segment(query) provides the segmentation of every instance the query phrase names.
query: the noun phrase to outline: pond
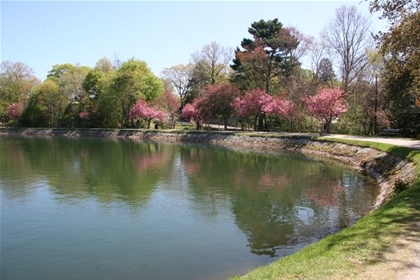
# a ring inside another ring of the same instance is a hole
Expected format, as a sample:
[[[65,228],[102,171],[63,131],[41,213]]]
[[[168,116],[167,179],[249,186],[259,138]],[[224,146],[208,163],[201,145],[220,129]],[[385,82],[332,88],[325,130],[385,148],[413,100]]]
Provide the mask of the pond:
[[[1,248],[1,279],[226,279],[274,261],[324,237],[350,225],[369,211],[378,193],[378,186],[375,181],[336,164],[291,153],[247,151],[240,152],[217,146],[181,143],[175,144],[99,138],[45,138],[1,136],[0,141]]]

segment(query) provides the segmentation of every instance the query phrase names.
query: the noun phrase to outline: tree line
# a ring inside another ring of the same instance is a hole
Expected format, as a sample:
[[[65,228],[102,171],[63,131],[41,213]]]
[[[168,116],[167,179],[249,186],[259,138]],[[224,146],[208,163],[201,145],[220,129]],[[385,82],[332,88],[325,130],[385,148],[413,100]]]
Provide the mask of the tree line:
[[[152,73],[146,62],[133,58],[123,62],[118,59],[101,58],[93,68],[69,64],[54,65],[43,83],[35,77],[31,68],[20,62],[3,61],[0,66],[0,121],[9,126],[42,127],[133,127],[151,128],[152,122],[156,127],[175,128],[178,120],[183,119],[195,123],[197,129],[206,128],[206,124],[216,123],[228,128],[229,124],[244,129],[301,132],[319,131],[320,123],[329,132],[370,135],[378,134],[382,128],[400,128],[405,135],[415,136],[420,134],[420,49],[418,37],[420,30],[419,1],[374,0],[370,2],[370,12],[382,11],[382,19],[388,21],[389,30],[372,36],[369,18],[362,16],[355,7],[345,6],[336,9],[335,16],[325,27],[318,38],[306,36],[293,27],[286,27],[277,19],[255,21],[248,29],[250,39],[245,37],[235,49],[212,42],[193,54],[188,64],[165,68],[158,77]],[[310,70],[302,67],[303,57],[310,61]]]

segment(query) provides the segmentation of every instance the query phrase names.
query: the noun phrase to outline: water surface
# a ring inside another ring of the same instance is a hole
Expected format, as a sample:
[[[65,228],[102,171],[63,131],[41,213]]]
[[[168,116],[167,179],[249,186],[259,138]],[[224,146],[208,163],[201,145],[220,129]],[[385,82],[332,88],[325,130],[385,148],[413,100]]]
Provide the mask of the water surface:
[[[375,182],[352,171],[334,164],[308,158],[302,155],[282,153],[236,152],[226,148],[193,144],[168,144],[127,140],[18,137],[1,136],[0,141],[1,248],[1,279],[225,279],[276,260],[353,223],[369,211],[379,190]]]

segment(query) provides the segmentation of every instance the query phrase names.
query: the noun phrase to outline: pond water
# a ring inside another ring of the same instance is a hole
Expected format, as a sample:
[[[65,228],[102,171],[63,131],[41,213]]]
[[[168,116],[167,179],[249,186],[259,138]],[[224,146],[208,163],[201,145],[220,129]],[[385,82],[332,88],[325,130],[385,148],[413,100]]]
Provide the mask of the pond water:
[[[91,139],[18,137],[2,136],[0,140],[1,249],[1,279],[226,279],[274,261],[353,223],[369,211],[378,192],[377,183],[353,171],[325,161],[315,160],[299,154],[256,152],[240,152],[204,144],[171,144],[98,138]]]

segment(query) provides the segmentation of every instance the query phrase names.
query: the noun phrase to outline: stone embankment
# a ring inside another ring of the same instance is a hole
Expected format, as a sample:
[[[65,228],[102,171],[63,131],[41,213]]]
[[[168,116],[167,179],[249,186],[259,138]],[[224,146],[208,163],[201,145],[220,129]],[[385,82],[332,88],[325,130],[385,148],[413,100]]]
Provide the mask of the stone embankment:
[[[335,142],[318,140],[310,137],[284,137],[274,136],[270,134],[257,134],[253,135],[237,133],[213,133],[174,131],[151,131],[102,129],[84,130],[56,129],[1,129],[0,134],[39,136],[85,137],[129,138],[134,139],[167,142],[203,142],[230,147],[239,148],[265,150],[275,151],[284,150],[302,153],[340,161],[350,167],[355,168],[361,172],[376,179],[380,185],[381,189],[373,209],[376,209],[389,199],[397,190],[412,185],[416,178],[416,167],[412,162],[406,161],[398,157],[372,148],[356,146]]]

